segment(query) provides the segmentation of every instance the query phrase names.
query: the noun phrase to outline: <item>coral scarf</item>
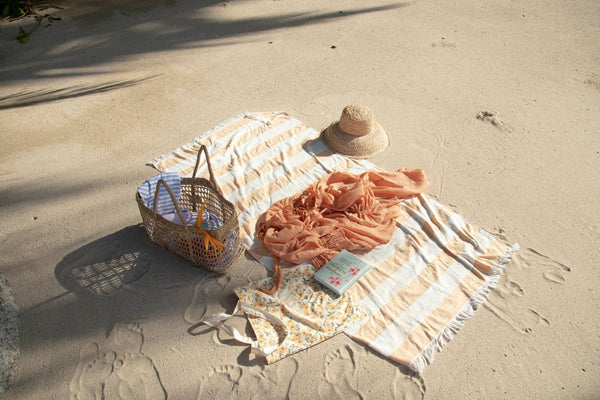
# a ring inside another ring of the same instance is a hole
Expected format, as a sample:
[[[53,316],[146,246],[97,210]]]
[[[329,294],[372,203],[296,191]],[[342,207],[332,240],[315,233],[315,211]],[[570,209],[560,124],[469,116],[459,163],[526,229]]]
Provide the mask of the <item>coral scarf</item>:
[[[297,195],[280,200],[271,206],[263,216],[263,221],[258,224],[257,236],[274,256],[276,282],[269,294],[276,292],[281,282],[281,259],[296,265],[310,260],[318,269],[343,249],[350,251],[359,250],[369,250],[390,240],[396,227],[395,220],[399,215],[401,201],[408,196],[422,193],[429,185],[422,169],[403,169],[396,172],[370,171],[358,175],[347,172],[334,172],[325,176]]]

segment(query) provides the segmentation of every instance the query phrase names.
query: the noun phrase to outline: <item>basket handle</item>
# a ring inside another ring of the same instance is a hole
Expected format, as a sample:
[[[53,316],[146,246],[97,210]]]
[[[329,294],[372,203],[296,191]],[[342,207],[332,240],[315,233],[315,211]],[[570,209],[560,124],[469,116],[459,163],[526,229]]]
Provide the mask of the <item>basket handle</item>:
[[[190,254],[192,254],[192,246],[191,235],[180,208],[178,204],[172,191],[164,179],[160,179],[157,184],[156,189],[153,206],[153,211],[154,221],[157,217],[157,208],[160,189],[161,185],[165,187],[175,207],[175,209],[181,221],[188,240],[188,249]]]
[[[206,145],[201,145],[197,155],[197,158],[192,178],[196,178],[197,171],[200,163],[201,153],[204,153],[206,162],[210,176],[210,181],[214,188],[222,195],[223,194],[220,188],[217,184],[212,168],[208,151]]]

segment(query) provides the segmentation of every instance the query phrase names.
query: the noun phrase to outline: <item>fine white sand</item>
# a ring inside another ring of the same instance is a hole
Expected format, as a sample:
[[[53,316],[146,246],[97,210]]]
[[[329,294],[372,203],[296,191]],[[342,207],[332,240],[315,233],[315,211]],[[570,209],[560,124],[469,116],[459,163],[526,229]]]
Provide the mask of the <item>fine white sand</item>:
[[[49,14],[26,45],[14,40],[19,28],[34,29],[34,18],[0,23],[0,269],[13,293],[19,322],[20,354],[15,366],[14,325],[0,331],[1,377],[12,384],[3,399],[121,398],[172,399],[216,398],[513,399],[593,399],[600,393],[600,290],[600,206],[600,2],[593,0],[568,1],[445,1],[271,0],[196,1],[188,0],[58,1],[40,12]],[[522,248],[485,304],[419,377],[342,335],[268,366],[242,346],[197,323],[206,312],[231,311],[235,303],[233,287],[269,274],[246,254],[227,277],[215,276],[147,242],[133,194],[140,183],[156,173],[144,163],[189,141],[215,125],[243,111],[286,111],[317,130],[338,118],[345,104],[365,103],[391,135],[392,148],[372,160],[386,169],[423,168],[432,184],[428,192],[476,224]],[[6,285],[0,291],[4,318],[12,313]]]

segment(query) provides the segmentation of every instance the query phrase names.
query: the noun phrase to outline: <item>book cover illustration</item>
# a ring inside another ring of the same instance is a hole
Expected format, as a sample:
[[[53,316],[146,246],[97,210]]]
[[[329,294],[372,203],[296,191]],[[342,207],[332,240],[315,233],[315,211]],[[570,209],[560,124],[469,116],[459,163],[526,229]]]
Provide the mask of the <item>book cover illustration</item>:
[[[371,266],[358,257],[354,255],[346,250],[342,250],[341,252],[315,272],[314,279],[333,292],[338,295],[342,294],[363,275],[369,270]]]

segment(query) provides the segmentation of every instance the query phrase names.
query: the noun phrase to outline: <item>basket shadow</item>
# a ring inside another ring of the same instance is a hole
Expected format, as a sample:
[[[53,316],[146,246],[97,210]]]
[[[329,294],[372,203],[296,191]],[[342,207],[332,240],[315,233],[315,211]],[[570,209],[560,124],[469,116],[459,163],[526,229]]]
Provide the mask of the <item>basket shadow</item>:
[[[167,252],[147,240],[142,225],[133,225],[91,242],[67,255],[57,265],[55,269],[55,277],[60,284],[79,298],[100,298],[118,295],[127,291],[136,290],[143,292],[145,286],[136,284],[152,271],[152,275],[159,275],[163,277],[161,285],[173,287],[188,285],[198,278],[211,272],[196,267],[192,264],[179,256]]]

